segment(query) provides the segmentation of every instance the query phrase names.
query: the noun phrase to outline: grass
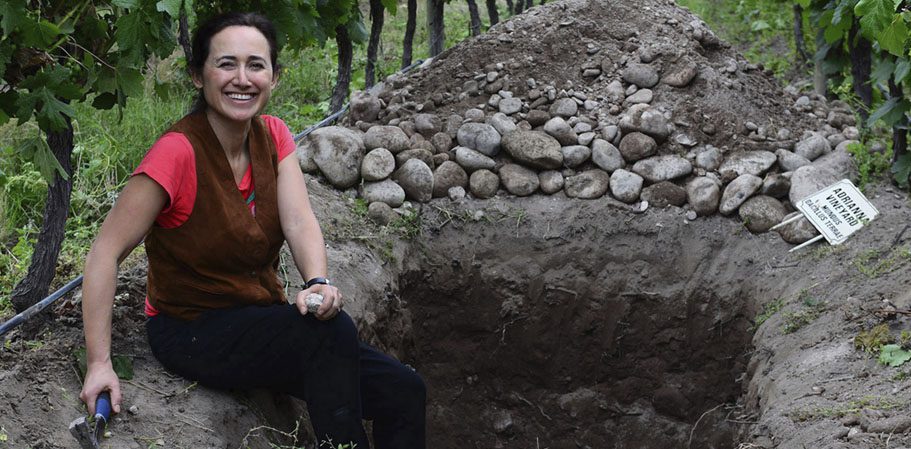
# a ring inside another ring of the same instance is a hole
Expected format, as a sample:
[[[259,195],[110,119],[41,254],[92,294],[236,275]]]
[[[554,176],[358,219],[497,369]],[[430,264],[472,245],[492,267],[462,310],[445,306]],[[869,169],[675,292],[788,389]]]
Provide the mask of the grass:
[[[900,409],[905,407],[908,404],[892,397],[866,396],[859,399],[850,401],[846,403],[841,403],[828,407],[815,407],[807,409],[796,410],[789,413],[789,417],[793,420],[798,422],[814,420],[826,418],[833,419],[839,419],[849,415],[859,414],[864,410],[879,410],[883,411]]]
[[[883,177],[888,174],[891,166],[892,153],[891,148],[887,151],[882,153],[875,153],[868,150],[864,144],[858,143],[848,145],[847,150],[853,157],[857,165],[858,171],[858,187],[863,190],[872,182]]]
[[[194,95],[181,58],[173,56],[162,61],[151,62],[143,96],[131,97],[123,110],[98,111],[90,106],[91,101],[74,103],[75,146],[72,157],[74,169],[72,200],[65,231],[66,235],[58,262],[57,279],[61,284],[81,271],[84,258],[105,216],[131,173],[155,139],[172,123],[186,113]],[[17,152],[27,140],[39,136],[39,130],[33,121],[19,126],[13,121],[0,127],[0,317],[12,312],[9,296],[15,284],[25,276],[31,257],[31,252],[41,226],[47,185],[34,166]],[[328,111],[328,103],[337,72],[337,49],[333,40],[324,47],[282,52],[280,58],[283,69],[279,85],[265,112],[283,118],[294,134],[322,119]],[[397,71],[401,64],[401,45],[405,29],[406,11],[401,7],[396,16],[387,16],[378,56],[377,73],[380,80]],[[468,36],[467,4],[451,3],[446,6],[446,48],[450,47]],[[419,5],[413,51],[414,60],[427,57],[428,51],[423,1]],[[355,46],[351,89],[363,89],[367,48],[366,43]],[[406,214],[401,221],[390,225],[396,232],[412,237],[420,233],[420,217]],[[378,246],[390,254],[389,245]]]
[[[765,304],[762,311],[756,316],[752,327],[752,331],[756,330],[770,318],[784,307],[784,301],[781,297],[775,300]]]
[[[854,258],[852,263],[859,272],[868,278],[873,279],[896,270],[907,262],[911,260],[911,249],[907,246],[893,247],[883,251],[876,249],[871,249],[863,252]]]
[[[743,53],[745,58],[751,62],[760,64],[774,72],[777,77],[782,77],[794,70],[793,63],[796,59],[796,50],[792,35],[793,18],[791,9],[774,0],[739,0],[732,2],[724,2],[720,0],[677,0],[678,5],[685,7],[698,16],[725,41],[733,43]],[[804,27],[805,40],[808,53],[812,55],[815,50],[813,37],[809,32],[809,25],[805,20]]]
[[[861,350],[869,354],[874,355],[878,354],[883,346],[892,342],[893,338],[887,324],[880,324],[867,331],[860,331],[853,341],[856,349]]]
[[[825,309],[825,303],[810,295],[807,290],[803,290],[799,295],[798,299],[802,301],[796,310],[787,312],[784,315],[785,323],[782,329],[784,334],[794,333],[817,319]]]

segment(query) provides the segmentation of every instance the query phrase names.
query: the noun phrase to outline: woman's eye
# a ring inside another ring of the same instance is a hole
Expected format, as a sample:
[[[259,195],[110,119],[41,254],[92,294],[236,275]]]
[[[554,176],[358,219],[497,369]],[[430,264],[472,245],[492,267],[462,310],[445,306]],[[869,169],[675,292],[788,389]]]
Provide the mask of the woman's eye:
[[[220,63],[217,67],[219,68],[226,69],[230,69],[235,67],[235,65],[233,63],[229,62],[222,62],[224,63]]]

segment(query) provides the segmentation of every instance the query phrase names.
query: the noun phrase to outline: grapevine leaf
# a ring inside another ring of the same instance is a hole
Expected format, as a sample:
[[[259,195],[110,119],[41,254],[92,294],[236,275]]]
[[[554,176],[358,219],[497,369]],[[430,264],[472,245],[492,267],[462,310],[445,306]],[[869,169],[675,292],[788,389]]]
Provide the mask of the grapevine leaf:
[[[38,30],[41,36],[41,40],[47,45],[52,44],[57,36],[61,34],[60,28],[56,25],[46,20],[41,20],[38,25]]]
[[[27,16],[25,1],[21,0],[19,1],[9,1],[0,3],[0,27],[3,31],[3,37],[7,37],[19,28],[21,24],[28,22],[29,20]]]
[[[137,7],[138,5],[138,0],[112,0],[114,1],[112,3],[116,6],[127,9],[132,9]]]
[[[895,180],[897,181],[902,188],[908,188],[909,178],[911,175],[911,153],[905,153],[896,160],[891,169]]]
[[[121,16],[116,22],[115,38],[125,59],[137,65],[142,64],[142,56],[143,40],[146,35],[146,25],[142,15],[138,10]]]
[[[2,111],[8,115],[12,116],[15,115],[18,107],[17,102],[18,102],[19,94],[16,90],[9,90],[6,92],[0,93],[0,111]]]
[[[901,16],[895,14],[893,22],[876,36],[881,48],[898,57],[904,56],[904,44],[909,34],[909,30]]]
[[[757,20],[751,23],[751,31],[756,32],[766,30],[770,28],[771,28],[767,21],[762,20]]]
[[[396,15],[397,11],[397,1],[395,0],[381,0],[381,3],[386,10],[392,15]]]
[[[892,74],[895,69],[895,65],[891,59],[881,58],[877,62],[870,76],[871,80],[877,82],[886,82],[891,78]]]
[[[13,44],[9,40],[0,41],[0,78],[5,73],[7,64],[11,60],[14,50]]]
[[[94,98],[92,103],[92,107],[99,109],[105,110],[110,109],[115,105],[117,100],[117,96],[109,92],[105,92],[98,95]]]
[[[897,122],[909,109],[910,104],[899,97],[894,97],[886,101],[869,116],[867,123],[868,126],[872,127],[875,122],[881,119],[885,122],[887,126],[891,126]]]
[[[867,36],[874,36],[879,35],[888,24],[892,23],[892,17],[895,10],[888,7],[892,5],[892,2],[881,0],[861,0],[855,5],[854,12],[856,16],[860,17],[860,23],[862,32]]]
[[[156,3],[156,10],[160,12],[166,12],[170,17],[175,18],[179,16],[182,2],[181,0],[162,0]]]
[[[797,0],[796,3],[805,9],[809,7],[812,0]]]
[[[897,83],[901,83],[911,72],[911,60],[905,59],[901,59],[895,67],[894,74],[894,78]]]
[[[850,24],[853,20],[853,16],[851,13],[851,2],[849,1],[841,0],[835,9],[833,14],[832,21],[832,25],[841,25],[846,23]]]
[[[34,164],[41,174],[43,178],[49,185],[53,186],[55,182],[55,174],[59,174],[62,179],[68,179],[68,175],[51,151],[46,141],[38,137],[34,137],[26,140],[19,151],[26,159],[30,159]]]
[[[363,21],[358,18],[356,20],[348,21],[347,28],[350,38],[353,43],[363,43],[367,41],[369,34],[365,25]]]
[[[849,30],[851,23],[850,21],[842,21],[837,23],[833,23],[825,28],[824,35],[825,41],[830,44],[835,42],[844,37],[845,33]]]
[[[893,367],[898,367],[910,360],[911,360],[911,352],[902,349],[900,345],[894,344],[889,344],[882,347],[880,355],[878,359],[880,363]]]
[[[70,105],[61,101],[53,95],[53,93],[46,88],[42,88],[37,91],[38,97],[42,104],[41,109],[36,113],[39,125],[42,129],[47,130],[59,131],[67,127],[65,116],[73,117],[76,113]]]
[[[116,77],[118,86],[125,96],[140,96],[143,92],[143,77],[139,70],[128,68],[118,70]]]
[[[57,96],[64,99],[73,100],[82,97],[82,89],[70,80],[72,73],[69,69],[59,66],[55,66],[52,68],[47,68],[28,78],[19,83],[19,88],[35,91],[44,88],[51,90]]]

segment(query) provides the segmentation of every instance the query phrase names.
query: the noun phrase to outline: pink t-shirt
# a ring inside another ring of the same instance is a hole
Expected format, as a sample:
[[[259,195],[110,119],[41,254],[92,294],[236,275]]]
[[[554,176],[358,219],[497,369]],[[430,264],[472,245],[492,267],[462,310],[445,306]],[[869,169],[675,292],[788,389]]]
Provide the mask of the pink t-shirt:
[[[189,141],[182,133],[168,132],[158,139],[151,147],[132,175],[145,174],[155,181],[167,192],[169,201],[155,219],[155,225],[165,228],[175,228],[186,222],[193,210],[197,191],[196,161],[193,149]],[[262,115],[276,148],[279,163],[296,149],[293,138],[286,124],[278,118],[267,115]],[[252,175],[252,166],[248,166],[238,187],[251,212],[255,215],[254,181]],[[145,309],[147,316],[157,315],[158,311],[153,308],[147,298]]]

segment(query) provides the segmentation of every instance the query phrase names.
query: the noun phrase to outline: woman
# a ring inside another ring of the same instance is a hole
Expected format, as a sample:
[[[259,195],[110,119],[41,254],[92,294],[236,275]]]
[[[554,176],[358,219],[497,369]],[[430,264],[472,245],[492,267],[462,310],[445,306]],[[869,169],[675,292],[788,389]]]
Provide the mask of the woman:
[[[88,364],[81,398],[93,414],[95,400],[102,391],[109,390],[115,413],[120,411],[122,395],[110,358],[111,321],[118,260],[127,254],[145,237],[149,265],[146,307],[148,339],[154,355],[169,371],[216,388],[265,388],[288,393],[306,401],[318,440],[369,447],[361,419],[372,419],[376,448],[424,448],[425,389],[422,380],[408,367],[358,341],[353,321],[342,310],[343,296],[327,279],[327,258],[320,228],[312,212],[289,130],[278,118],[260,115],[278,81],[276,34],[271,22],[257,14],[228,13],[212,19],[198,29],[193,41],[192,78],[199,94],[195,108],[155,143],[125,187],[106,219],[86,260],[83,294],[83,308]],[[279,250],[286,239],[297,267],[307,284],[291,306],[285,299],[276,274]],[[322,294],[323,300],[316,313],[308,313],[305,299],[309,293]]]

